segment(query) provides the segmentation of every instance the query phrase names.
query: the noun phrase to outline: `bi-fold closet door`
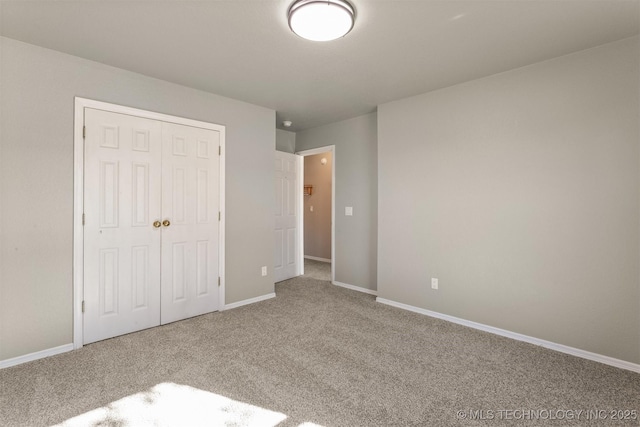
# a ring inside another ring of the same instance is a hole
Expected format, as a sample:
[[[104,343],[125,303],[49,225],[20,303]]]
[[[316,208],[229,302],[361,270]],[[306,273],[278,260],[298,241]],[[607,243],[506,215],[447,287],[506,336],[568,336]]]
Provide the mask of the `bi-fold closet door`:
[[[85,344],[206,313],[219,309],[218,285],[219,281],[219,155],[220,135],[218,131],[182,125],[89,108],[85,108],[84,224],[84,295],[83,340]]]

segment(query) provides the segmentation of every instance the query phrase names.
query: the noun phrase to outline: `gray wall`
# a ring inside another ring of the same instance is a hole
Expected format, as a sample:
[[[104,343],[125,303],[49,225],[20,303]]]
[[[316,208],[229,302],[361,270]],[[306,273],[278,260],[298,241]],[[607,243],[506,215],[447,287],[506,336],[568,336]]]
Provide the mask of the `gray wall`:
[[[640,40],[636,37],[468,83],[379,106],[379,200],[378,291],[380,297],[640,364],[640,349],[639,150]],[[439,277],[440,290],[430,290],[430,277]]]
[[[312,194],[304,197],[304,255],[327,259],[331,259],[331,231],[332,171],[333,165],[331,152],[304,157],[304,185],[312,185]],[[326,165],[321,163],[322,158],[326,159]]]
[[[377,261],[377,123],[376,113],[366,115],[296,133],[296,151],[300,151],[332,145],[336,146],[334,162],[336,181],[335,185],[336,189],[335,260],[336,281],[373,290],[377,289],[376,279]],[[354,215],[349,217],[344,215],[346,205],[353,207]]]
[[[276,129],[276,150],[289,153],[295,153],[296,134],[295,132],[287,131],[279,129]]]
[[[79,96],[188,118],[226,125],[226,304],[271,293],[274,289],[272,275],[261,277],[260,266],[273,264],[273,152],[275,145],[275,115],[274,111],[176,85],[9,39],[1,38],[0,91],[1,95],[0,175],[0,361],[72,342],[73,117],[75,96]]]

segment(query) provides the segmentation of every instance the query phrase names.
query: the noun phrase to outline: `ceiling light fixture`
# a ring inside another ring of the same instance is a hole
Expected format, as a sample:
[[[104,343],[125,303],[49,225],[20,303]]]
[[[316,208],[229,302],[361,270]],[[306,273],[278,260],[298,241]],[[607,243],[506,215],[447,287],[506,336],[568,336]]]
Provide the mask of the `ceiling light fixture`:
[[[344,0],[297,0],[291,6],[288,11],[288,19],[289,25],[292,31],[299,36],[312,41],[329,41],[342,37],[351,31],[354,25],[355,19],[355,9],[350,3]]]

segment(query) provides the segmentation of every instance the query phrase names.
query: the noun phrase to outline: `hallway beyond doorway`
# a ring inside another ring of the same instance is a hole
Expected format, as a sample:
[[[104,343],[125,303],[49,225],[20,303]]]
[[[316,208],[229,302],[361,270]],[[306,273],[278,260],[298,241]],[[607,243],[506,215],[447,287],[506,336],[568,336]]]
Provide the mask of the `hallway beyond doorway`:
[[[331,263],[313,260],[305,258],[304,261],[304,276],[314,278],[320,280],[327,281],[331,281]]]

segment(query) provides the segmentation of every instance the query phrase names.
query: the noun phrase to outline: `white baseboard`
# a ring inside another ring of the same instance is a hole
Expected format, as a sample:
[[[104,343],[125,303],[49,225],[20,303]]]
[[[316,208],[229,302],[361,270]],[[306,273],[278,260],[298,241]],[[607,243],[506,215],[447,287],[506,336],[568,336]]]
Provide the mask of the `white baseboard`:
[[[222,310],[227,310],[237,308],[246,305],[255,303],[276,297],[276,293],[271,293],[265,295],[249,299],[248,299],[225,305]]]
[[[494,334],[544,347],[553,350],[596,362],[635,372],[640,373],[640,364],[637,364],[603,355],[560,344],[517,333],[475,322],[436,312],[377,297],[376,301],[383,304],[425,315],[458,324]]]
[[[322,258],[318,257],[305,255],[304,258],[307,259],[323,262],[327,263],[331,263],[331,259]]]
[[[0,362],[0,369],[6,368],[17,365],[36,360],[70,351],[74,349],[73,343],[64,345],[44,350],[32,353],[1,361]]]
[[[372,295],[377,296],[377,291],[357,286],[344,283],[336,281],[332,281],[332,284],[345,288],[356,291],[366,293]]]
[[[6,368],[47,357],[63,353],[74,350],[74,344],[72,343],[57,347],[40,351],[9,359],[0,361],[0,369]],[[254,303],[276,297],[276,293],[272,293],[226,305],[221,310],[227,310]]]

